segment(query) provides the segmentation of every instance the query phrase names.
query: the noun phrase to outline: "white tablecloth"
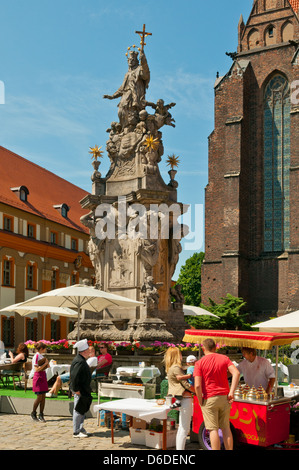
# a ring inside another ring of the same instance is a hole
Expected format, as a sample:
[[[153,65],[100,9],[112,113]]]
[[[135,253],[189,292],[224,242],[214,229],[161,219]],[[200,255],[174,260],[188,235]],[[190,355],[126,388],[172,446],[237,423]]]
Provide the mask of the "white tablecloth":
[[[71,365],[69,364],[55,364],[46,369],[47,381],[51,379],[55,374],[61,375],[62,373],[69,372],[70,370]],[[34,374],[34,370],[32,369],[30,373],[29,378],[32,379]]]
[[[289,387],[291,386],[283,386],[283,389],[284,397],[292,397],[298,395],[299,395],[299,386]]]
[[[46,368],[47,380],[49,380],[56,374],[60,375],[66,372],[70,373],[70,369],[71,365],[69,364],[58,364],[51,366],[47,369]]]
[[[137,377],[140,377],[143,383],[146,383],[155,378],[161,375],[160,370],[156,367],[148,367],[128,366],[121,366],[116,369],[116,375],[119,379],[123,372],[126,375],[133,375]]]
[[[94,406],[94,411],[96,412],[102,409],[108,411],[121,412],[133,417],[142,419],[148,422],[150,422],[153,418],[162,419],[160,420],[167,419],[167,415],[170,410],[170,406],[165,404],[163,405],[158,405],[155,399],[151,400],[131,398],[127,398],[98,404]]]

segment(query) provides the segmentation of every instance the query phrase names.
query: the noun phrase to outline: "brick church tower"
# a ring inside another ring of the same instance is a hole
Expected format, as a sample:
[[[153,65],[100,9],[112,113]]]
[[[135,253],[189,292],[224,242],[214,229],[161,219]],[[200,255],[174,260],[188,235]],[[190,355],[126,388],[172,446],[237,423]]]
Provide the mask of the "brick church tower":
[[[217,79],[215,85],[215,127],[209,138],[209,180],[206,188],[205,217],[205,259],[202,271],[202,302],[207,305],[209,297],[218,302],[228,293],[243,298],[247,303],[247,311],[258,314],[257,318],[279,315],[299,309],[299,0],[255,0],[246,26],[241,16],[238,27],[238,51],[232,55],[233,63],[227,74]]]

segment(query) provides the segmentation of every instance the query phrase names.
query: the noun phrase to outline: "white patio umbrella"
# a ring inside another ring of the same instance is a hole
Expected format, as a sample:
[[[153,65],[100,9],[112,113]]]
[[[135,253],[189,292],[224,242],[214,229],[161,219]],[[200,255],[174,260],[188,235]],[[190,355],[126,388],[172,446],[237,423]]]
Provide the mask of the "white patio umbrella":
[[[253,326],[258,328],[263,331],[280,332],[299,332],[299,310],[292,312],[270,320],[254,325]]]
[[[18,303],[2,308],[0,312],[15,312],[21,315],[21,316],[25,316],[29,315],[33,313],[40,313],[44,315],[53,314],[70,318],[77,318],[78,315],[76,311],[66,307],[42,306],[24,306],[23,303]],[[44,325],[43,338],[45,335],[45,321],[43,327]]]
[[[183,305],[183,308],[184,316],[191,315],[189,316],[194,316],[207,315],[219,318],[218,316],[200,307],[196,306]]]
[[[14,312],[18,313],[22,316],[26,316],[34,313],[51,314],[73,318],[77,318],[77,312],[69,308],[65,307],[43,306],[24,306],[23,303],[17,303],[0,309],[0,313],[3,312]]]
[[[144,302],[135,301],[122,296],[99,290],[95,287],[82,284],[72,285],[72,286],[55,289],[32,298],[19,304],[19,307],[36,307],[41,306],[52,307],[75,308],[77,309],[78,327],[78,341],[80,338],[80,333],[79,329],[81,308],[82,309],[98,312],[110,306],[120,307],[120,308],[141,306]]]

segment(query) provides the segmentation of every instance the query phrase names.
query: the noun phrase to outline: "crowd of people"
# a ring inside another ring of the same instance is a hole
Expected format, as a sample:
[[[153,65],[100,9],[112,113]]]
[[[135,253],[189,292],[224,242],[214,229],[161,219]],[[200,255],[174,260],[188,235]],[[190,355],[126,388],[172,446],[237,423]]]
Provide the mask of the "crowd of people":
[[[105,369],[112,364],[112,357],[108,352],[106,343],[102,343],[99,347],[101,354],[96,356],[94,346],[89,346],[86,339],[77,342],[74,346],[78,353],[71,365],[70,372],[58,375],[53,385],[49,391],[46,370],[49,366],[49,361],[44,355],[47,349],[46,344],[40,342],[35,345],[36,352],[32,360],[32,367],[34,372],[32,389],[36,396],[31,414],[31,418],[35,421],[45,422],[44,413],[45,401],[46,397],[56,397],[63,384],[69,382],[70,389],[74,398],[73,427],[73,437],[87,437],[88,435],[83,426],[86,412],[88,411],[92,401],[91,390],[91,379],[106,375]],[[39,415],[36,414],[39,407]]]
[[[216,352],[216,345],[213,339],[207,337],[202,344],[203,356],[198,360],[193,354],[187,357],[187,371],[182,364],[182,354],[178,347],[169,347],[164,356],[164,364],[168,382],[168,395],[172,397],[173,403],[170,408],[179,409],[179,424],[176,439],[176,450],[184,450],[187,436],[190,430],[193,408],[193,398],[196,394],[201,409],[205,426],[209,432],[212,450],[220,449],[219,429],[222,433],[225,450],[233,450],[233,439],[229,419],[231,406],[241,373],[246,384],[252,387],[262,386],[269,395],[272,391],[275,380],[275,371],[267,359],[258,356],[255,349],[247,348],[242,348],[243,360],[235,366],[228,356]],[[74,398],[73,425],[73,437],[89,437],[84,427],[85,416],[90,407],[92,401],[91,388],[91,379],[107,373],[107,368],[111,367],[113,357],[109,354],[106,343],[100,343],[100,355],[96,356],[94,347],[88,345],[87,339],[82,339],[73,346],[77,349],[77,354],[72,362],[69,373],[60,374],[49,391],[46,373],[49,363],[45,355],[48,346],[41,342],[36,345],[36,352],[32,360],[33,376],[33,390],[36,395],[33,405],[31,417],[34,421],[45,422],[44,414],[45,402],[46,397],[55,397],[64,383],[69,382],[69,387]],[[23,362],[27,361],[29,354],[27,346],[22,342],[14,353],[8,352],[12,363]]]

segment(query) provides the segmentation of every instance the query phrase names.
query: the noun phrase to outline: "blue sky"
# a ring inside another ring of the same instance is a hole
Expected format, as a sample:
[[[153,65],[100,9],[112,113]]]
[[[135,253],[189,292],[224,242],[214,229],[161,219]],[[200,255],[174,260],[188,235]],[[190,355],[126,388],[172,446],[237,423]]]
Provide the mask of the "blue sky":
[[[112,94],[120,85],[127,70],[126,49],[139,41],[139,36],[134,33],[145,25],[153,35],[147,38],[145,50],[151,72],[151,79],[147,95],[148,102],[162,98],[166,103],[177,102],[171,112],[176,122],[175,129],[166,125],[163,129],[164,154],[159,170],[167,184],[169,179],[165,162],[167,155],[174,154],[181,156],[176,179],[179,183],[177,200],[190,205],[191,231],[198,222],[195,216],[195,206],[204,204],[204,189],[208,181],[208,137],[214,126],[214,84],[217,71],[222,77],[229,69],[232,62],[225,52],[237,51],[237,26],[241,13],[246,22],[254,0],[216,0],[209,2],[202,0],[59,0],[0,0],[0,81],[5,85],[5,103],[0,105],[0,144],[90,192],[92,168],[89,147],[96,144],[105,148],[108,137],[106,130],[117,117],[117,100],[109,101],[102,98],[103,94]],[[196,251],[204,251],[204,245],[194,247],[190,242],[185,242],[175,276],[186,259]],[[104,176],[110,167],[106,151],[99,171]]]

